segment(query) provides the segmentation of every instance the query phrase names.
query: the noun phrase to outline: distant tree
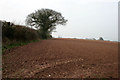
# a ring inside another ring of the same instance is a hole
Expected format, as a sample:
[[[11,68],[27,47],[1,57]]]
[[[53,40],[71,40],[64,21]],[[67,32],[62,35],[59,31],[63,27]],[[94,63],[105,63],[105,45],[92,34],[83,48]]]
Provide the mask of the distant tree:
[[[104,40],[101,36],[99,39],[100,40]]]
[[[96,40],[94,37],[92,40]]]
[[[52,30],[57,29],[54,27],[60,24],[61,25],[65,25],[67,21],[65,18],[64,20],[64,18],[61,14],[61,13],[55,11],[50,9],[40,9],[42,10],[38,10],[33,13],[29,14],[26,19],[26,24],[36,28],[40,31],[41,35],[41,36],[43,39],[47,39],[49,35],[51,38],[50,34],[54,31]]]

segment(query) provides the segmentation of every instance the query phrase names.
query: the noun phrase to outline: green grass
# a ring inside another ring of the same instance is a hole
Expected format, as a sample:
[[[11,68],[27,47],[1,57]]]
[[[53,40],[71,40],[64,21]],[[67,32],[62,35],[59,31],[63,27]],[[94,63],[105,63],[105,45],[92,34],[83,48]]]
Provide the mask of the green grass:
[[[2,53],[3,55],[5,51],[9,49],[14,48],[19,46],[26,45],[29,43],[36,42],[40,40],[33,40],[31,41],[19,42],[10,44],[8,45],[2,46]]]

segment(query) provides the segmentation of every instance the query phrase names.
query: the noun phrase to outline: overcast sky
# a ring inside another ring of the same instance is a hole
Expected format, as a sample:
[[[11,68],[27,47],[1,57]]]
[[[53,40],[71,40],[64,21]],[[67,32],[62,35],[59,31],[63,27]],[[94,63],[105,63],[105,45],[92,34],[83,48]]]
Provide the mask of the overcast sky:
[[[0,20],[3,20],[13,22],[19,24],[24,24],[27,15],[35,11],[36,10],[43,8],[47,8],[52,9],[56,11],[61,12],[64,17],[68,20],[68,22],[66,26],[57,26],[56,32],[51,34],[54,36],[52,37],[57,37],[59,36],[65,38],[94,38],[99,39],[97,38],[102,37],[106,40],[118,41],[118,0],[0,0]]]

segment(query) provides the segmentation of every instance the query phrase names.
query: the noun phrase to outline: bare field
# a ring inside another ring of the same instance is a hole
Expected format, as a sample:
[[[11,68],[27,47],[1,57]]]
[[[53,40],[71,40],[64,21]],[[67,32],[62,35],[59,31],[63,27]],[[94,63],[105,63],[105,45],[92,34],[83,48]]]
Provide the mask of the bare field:
[[[117,42],[103,41],[90,40],[74,39],[66,39],[58,38],[60,39],[42,40],[38,42],[32,43],[30,43],[30,44],[18,47],[6,52],[6,53],[2,58],[3,71],[2,76],[4,78],[118,78],[118,44]]]

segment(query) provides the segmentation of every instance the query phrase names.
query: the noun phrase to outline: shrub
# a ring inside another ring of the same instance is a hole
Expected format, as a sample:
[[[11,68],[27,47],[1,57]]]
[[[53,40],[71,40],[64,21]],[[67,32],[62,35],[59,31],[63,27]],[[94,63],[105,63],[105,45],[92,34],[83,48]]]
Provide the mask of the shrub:
[[[9,22],[3,22],[2,31],[2,37],[3,39],[7,37],[9,39],[13,39],[14,37],[15,28],[12,26],[14,25]]]
[[[45,32],[41,30],[39,30],[37,31],[39,38],[44,39],[48,39],[52,38],[52,37],[49,32]]]
[[[35,40],[39,38],[39,36],[36,30],[35,30],[28,28],[23,28],[24,32],[25,30],[25,35],[24,36],[25,40]]]
[[[25,26],[19,25],[14,25],[13,23],[7,22],[1,22],[3,23],[2,28],[2,38],[3,44],[9,44],[13,42],[14,42],[18,41],[16,42],[22,41],[26,41],[35,40],[39,38],[39,35],[37,30],[32,29]]]

